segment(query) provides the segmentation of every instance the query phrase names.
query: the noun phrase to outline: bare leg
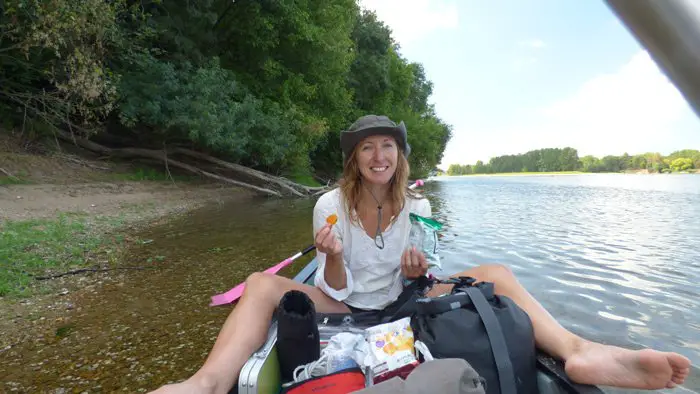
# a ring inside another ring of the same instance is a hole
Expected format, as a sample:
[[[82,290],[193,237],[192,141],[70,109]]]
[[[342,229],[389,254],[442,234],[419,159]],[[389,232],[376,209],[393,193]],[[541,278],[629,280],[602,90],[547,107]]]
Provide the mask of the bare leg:
[[[545,352],[564,361],[566,371],[570,378],[579,383],[642,389],[652,389],[671,388],[683,383],[689,373],[690,361],[680,354],[647,349],[635,351],[588,341],[570,332],[560,325],[527,291],[517,280],[509,268],[502,265],[484,265],[460,273],[453,276],[471,276],[480,281],[494,282],[496,293],[510,298],[528,314],[533,324],[536,345]],[[429,295],[434,296],[450,291],[452,285],[439,285],[432,289]]]
[[[154,393],[227,393],[233,386],[242,367],[251,354],[263,344],[274,312],[284,294],[290,290],[304,291],[313,301],[317,311],[326,313],[349,312],[348,308],[342,303],[328,297],[317,288],[299,283],[283,277],[261,273],[254,273],[247,279],[244,294],[224,324],[216,341],[203,366],[188,380],[178,384],[164,386]]]

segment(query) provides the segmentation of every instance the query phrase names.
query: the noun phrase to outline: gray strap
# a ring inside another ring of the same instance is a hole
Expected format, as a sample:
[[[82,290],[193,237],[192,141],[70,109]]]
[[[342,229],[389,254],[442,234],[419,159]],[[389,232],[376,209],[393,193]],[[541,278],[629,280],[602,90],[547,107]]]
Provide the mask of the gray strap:
[[[491,307],[480,290],[474,287],[466,287],[467,294],[471,299],[484,324],[491,346],[499,377],[500,389],[501,394],[517,394],[514,372],[513,368],[500,324]]]

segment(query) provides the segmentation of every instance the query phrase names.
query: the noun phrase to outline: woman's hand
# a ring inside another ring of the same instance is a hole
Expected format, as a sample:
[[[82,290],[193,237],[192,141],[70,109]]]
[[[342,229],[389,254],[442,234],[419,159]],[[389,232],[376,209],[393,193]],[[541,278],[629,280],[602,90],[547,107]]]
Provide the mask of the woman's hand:
[[[428,265],[424,254],[416,249],[414,245],[405,251],[402,256],[401,263],[402,274],[408,279],[414,279],[426,274],[428,270]]]
[[[315,241],[315,245],[318,252],[324,253],[329,256],[337,256],[341,255],[343,249],[342,247],[342,243],[337,239],[332,231],[331,225],[327,224],[316,234]]]

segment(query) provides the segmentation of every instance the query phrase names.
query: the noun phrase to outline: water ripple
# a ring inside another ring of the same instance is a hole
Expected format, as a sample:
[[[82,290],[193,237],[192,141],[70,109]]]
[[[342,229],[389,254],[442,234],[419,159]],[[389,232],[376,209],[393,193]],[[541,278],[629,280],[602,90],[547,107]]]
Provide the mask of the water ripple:
[[[494,262],[508,264],[523,284],[566,327],[586,337],[633,348],[648,347],[679,352],[687,356],[697,365],[700,361],[700,269],[700,176],[637,176],[597,175],[564,177],[443,177],[427,185],[436,216],[446,224],[441,248],[446,272],[456,272],[480,264]]]

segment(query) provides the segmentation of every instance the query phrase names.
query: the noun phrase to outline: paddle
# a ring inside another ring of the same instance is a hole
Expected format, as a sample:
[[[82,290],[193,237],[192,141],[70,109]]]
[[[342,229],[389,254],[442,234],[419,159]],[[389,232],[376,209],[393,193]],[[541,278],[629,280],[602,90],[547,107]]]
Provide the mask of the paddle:
[[[243,293],[245,286],[245,282],[243,282],[228,291],[224,293],[213,296],[209,306],[217,306],[231,303],[240,298]],[[316,249],[315,245],[309,245],[304,249],[273,266],[264,271],[266,273],[275,274],[298,258]],[[418,186],[421,186],[425,183],[421,180],[418,180],[408,188],[413,189]]]
[[[224,293],[213,296],[210,306],[216,306],[231,303],[237,300],[243,293],[245,286],[245,282],[239,284],[230,290]],[[301,251],[271,267],[264,271],[266,273],[275,274],[298,258],[316,249],[315,245],[310,245]]]

